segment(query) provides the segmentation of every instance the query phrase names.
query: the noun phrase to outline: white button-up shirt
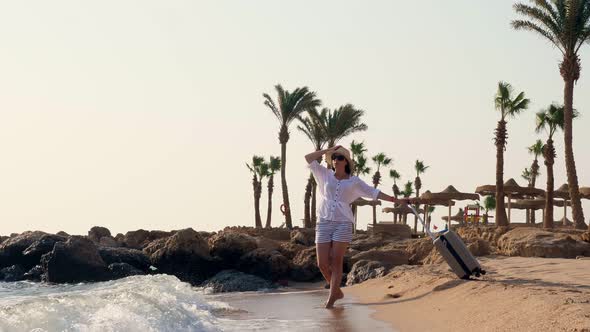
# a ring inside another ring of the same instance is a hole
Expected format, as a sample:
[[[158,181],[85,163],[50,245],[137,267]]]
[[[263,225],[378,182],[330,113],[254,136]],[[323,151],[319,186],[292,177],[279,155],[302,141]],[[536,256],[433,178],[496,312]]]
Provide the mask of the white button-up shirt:
[[[317,208],[317,212],[320,218],[332,221],[353,222],[353,216],[350,204],[360,197],[370,198],[372,200],[376,200],[381,190],[372,187],[356,176],[352,176],[348,179],[338,180],[334,175],[334,171],[323,166],[315,160],[308,165],[318,185],[317,187],[321,201]]]

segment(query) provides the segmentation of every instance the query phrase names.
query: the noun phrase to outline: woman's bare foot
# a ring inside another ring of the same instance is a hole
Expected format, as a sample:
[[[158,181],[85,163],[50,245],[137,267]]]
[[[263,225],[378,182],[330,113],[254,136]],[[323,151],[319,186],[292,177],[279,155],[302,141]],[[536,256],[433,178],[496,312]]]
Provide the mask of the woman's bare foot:
[[[325,308],[330,309],[334,307],[334,303],[338,300],[343,298],[344,296],[344,295],[341,289],[338,289],[335,295],[333,297],[331,293],[325,305]]]

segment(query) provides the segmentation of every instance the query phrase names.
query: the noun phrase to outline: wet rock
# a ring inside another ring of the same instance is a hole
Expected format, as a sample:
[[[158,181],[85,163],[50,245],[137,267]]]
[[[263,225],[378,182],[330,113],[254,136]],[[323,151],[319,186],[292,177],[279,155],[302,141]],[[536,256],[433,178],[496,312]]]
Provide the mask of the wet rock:
[[[409,264],[409,256],[407,252],[403,250],[393,249],[386,250],[380,249],[372,249],[372,250],[361,252],[350,258],[353,265],[360,260],[375,261],[379,262],[383,266],[389,269],[396,266],[401,265]]]
[[[224,263],[231,265],[237,262],[240,257],[249,252],[257,248],[256,242],[255,238],[249,235],[240,233],[233,231],[223,231],[213,236],[208,240],[209,244],[211,255],[216,256],[222,259]]]
[[[0,280],[2,280],[6,282],[12,282],[16,281],[25,280],[24,275],[26,271],[19,265],[13,265],[11,266],[0,269]]]
[[[288,259],[291,260],[301,251],[308,248],[302,245],[296,244],[290,242],[286,242],[279,245],[278,251],[284,256]]]
[[[316,249],[312,247],[313,248],[308,248],[301,251],[294,257],[292,261],[290,275],[290,279],[297,281],[312,281],[320,279],[321,275],[320,271],[317,265],[317,260]]]
[[[129,264],[125,263],[113,263],[107,266],[110,272],[112,279],[118,279],[136,275],[142,275],[146,274],[145,272],[140,270]]]
[[[101,281],[109,279],[109,272],[105,263],[101,257],[95,244],[90,240],[81,236],[72,236],[65,242],[56,242],[52,251],[42,256],[41,263],[44,272],[42,277],[44,281],[60,283],[70,282],[71,283],[87,281]]]
[[[388,269],[379,262],[375,261],[363,260],[358,260],[352,267],[351,271],[347,275],[346,285],[350,286],[371,279],[381,277],[387,274]]]
[[[261,277],[268,280],[275,281],[286,276],[289,269],[289,262],[279,251],[259,248],[247,253],[241,257],[238,263],[238,269],[243,272]]]
[[[108,265],[115,263],[125,263],[130,265],[140,270],[147,271],[151,263],[149,257],[145,253],[141,251],[136,249],[117,247],[99,247],[98,251],[100,255],[104,262]]]
[[[0,268],[15,265],[20,265],[26,268],[31,267],[38,263],[35,257],[23,257],[23,251],[25,250],[32,244],[43,236],[48,234],[40,231],[35,231],[31,232],[25,232],[21,234],[11,235],[11,237],[0,244]]]
[[[53,250],[55,243],[60,242],[64,242],[68,239],[60,235],[46,234],[41,237],[35,241],[23,251],[23,256],[32,264],[39,264],[41,256]]]
[[[100,246],[109,247],[119,247],[120,245],[114,238],[110,237],[102,237],[98,243]]]
[[[27,272],[24,275],[24,279],[32,281],[41,281],[43,272],[43,269],[41,265],[36,265]]]
[[[266,280],[256,276],[233,270],[225,270],[218,273],[213,277],[205,282],[204,282],[202,286],[210,289],[215,293],[226,292],[234,292],[257,291],[259,290],[275,288],[277,286]]]
[[[181,280],[197,285],[221,270],[220,263],[209,256],[209,249],[205,240],[201,237],[199,233],[190,228],[176,232],[173,236],[167,237],[165,242],[156,250],[151,254],[150,258],[151,262],[160,272],[177,276]]]

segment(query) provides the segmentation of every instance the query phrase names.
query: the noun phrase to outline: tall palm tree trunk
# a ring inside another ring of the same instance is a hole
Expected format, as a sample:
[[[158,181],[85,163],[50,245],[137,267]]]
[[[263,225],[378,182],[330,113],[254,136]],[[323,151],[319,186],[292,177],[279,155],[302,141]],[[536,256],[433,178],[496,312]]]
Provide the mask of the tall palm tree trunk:
[[[535,188],[536,184],[536,177],[537,179],[539,172],[538,174],[539,167],[537,158],[535,156],[535,159],[531,167],[532,173],[531,187]],[[536,213],[534,209],[530,209],[530,223],[533,225],[537,224],[536,223],[536,219],[535,215]]]
[[[497,151],[496,158],[497,156],[496,173],[496,226],[508,226],[508,222],[507,217],[504,200],[503,175],[503,167],[504,163],[503,156],[504,149],[507,136],[506,129],[506,121],[502,119],[498,123],[496,131],[496,145]]]
[[[421,184],[421,180],[419,176],[418,175],[415,179],[415,183],[414,181],[416,192],[416,197],[419,197],[420,195]],[[417,215],[414,215],[414,233],[417,233],[417,229],[418,219]],[[415,207],[416,210],[420,209],[419,208],[419,204],[416,204]]]
[[[553,212],[553,200],[554,182],[553,167],[555,155],[555,151],[552,139],[550,138],[544,148],[543,154],[545,159],[545,163],[547,170],[547,185],[545,199],[545,214],[543,224],[543,228],[553,228],[554,215]]]
[[[286,155],[286,145],[289,139],[289,135],[287,127],[284,124],[281,128],[279,135],[279,138],[281,146],[281,181],[283,201],[285,219],[286,227],[291,230],[293,227],[289,200],[288,189],[286,178],[286,166],[287,162]]]
[[[274,175],[271,174],[269,178],[267,187],[268,189],[268,199],[267,216],[265,228],[271,228],[272,210],[272,197],[274,185]]]
[[[316,212],[317,206],[317,185],[316,181],[312,177],[312,189],[311,208],[310,206],[311,212],[311,223],[312,227],[315,227],[317,223],[317,210]]]
[[[575,227],[579,229],[583,229],[586,228],[583,211],[581,204],[579,192],[578,180],[575,163],[572,141],[573,121],[573,101],[574,79],[570,78],[565,81],[564,96],[564,135],[565,157],[566,169],[570,196],[572,207],[572,215]]]
[[[307,228],[311,228],[311,208],[312,186],[313,176],[311,173],[310,175],[307,182],[306,187],[304,198],[304,227]]]
[[[262,184],[260,180],[258,182],[255,189],[255,227],[258,228],[262,228],[262,224],[260,210],[260,201],[262,188]]]

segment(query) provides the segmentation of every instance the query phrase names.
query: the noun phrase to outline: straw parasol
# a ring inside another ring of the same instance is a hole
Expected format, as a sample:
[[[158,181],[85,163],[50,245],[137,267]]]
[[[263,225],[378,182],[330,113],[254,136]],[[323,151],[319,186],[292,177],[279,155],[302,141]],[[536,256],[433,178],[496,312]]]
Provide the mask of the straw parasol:
[[[581,197],[585,198],[586,199],[590,199],[590,187],[580,187],[579,190]]]
[[[472,193],[465,193],[459,192],[454,186],[450,185],[442,191],[438,193],[431,193],[429,190],[420,196],[420,200],[430,200],[447,201],[448,203],[444,205],[448,206],[448,229],[450,229],[452,217],[451,214],[451,207],[453,204],[449,203],[456,200],[479,200],[479,195]],[[428,210],[427,208],[424,210]]]
[[[382,212],[387,213],[393,213],[394,215],[394,224],[396,221],[396,216],[399,215],[405,215],[413,213],[411,209],[406,205],[399,205],[401,206],[391,207],[386,207],[382,209]],[[424,213],[424,209],[417,209],[418,214],[419,213]]]
[[[523,187],[519,185],[513,178],[511,178],[505,182],[503,186],[504,188],[504,195],[507,195],[508,199],[508,222],[512,221],[511,220],[511,208],[512,198],[523,198],[526,196],[531,196],[535,197],[544,196],[545,192],[541,189],[530,187]],[[496,185],[484,185],[476,188],[475,192],[481,195],[492,195],[496,193]]]
[[[464,213],[465,212],[461,209],[460,208],[456,215],[451,216],[450,220],[452,221],[461,222],[459,223],[463,222],[465,217]],[[447,216],[443,216],[442,219],[443,220],[448,222],[449,221],[449,217]]]
[[[511,208],[525,210],[543,210],[543,219],[544,221],[545,207],[545,199],[518,199],[511,204]],[[553,205],[560,207],[571,206],[571,202],[560,200],[553,200]]]

